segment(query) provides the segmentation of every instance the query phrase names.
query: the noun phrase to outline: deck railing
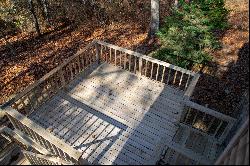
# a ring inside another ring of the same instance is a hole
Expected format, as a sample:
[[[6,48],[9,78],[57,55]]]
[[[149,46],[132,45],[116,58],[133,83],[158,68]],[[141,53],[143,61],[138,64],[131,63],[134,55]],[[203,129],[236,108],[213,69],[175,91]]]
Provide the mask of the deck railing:
[[[8,140],[9,140],[16,143],[21,147],[26,150],[30,151],[47,155],[51,155],[51,153],[49,151],[38,144],[26,135],[25,134],[21,132],[16,129],[13,130],[5,126],[1,126],[3,127],[0,127],[0,135]]]
[[[96,54],[95,42],[91,42],[88,46],[81,50],[71,57],[66,61],[59,66],[54,69],[36,82],[27,88],[22,92],[14,97],[9,101],[2,106],[3,108],[6,106],[10,106],[25,115],[28,115],[37,108],[44,103],[62,88],[75,78],[76,76],[94,63],[97,62],[98,58]]]
[[[18,94],[3,106],[5,112],[15,128],[23,132],[29,136],[42,146],[48,150],[53,154],[57,156],[61,156],[64,160],[77,162],[81,154],[73,148],[54,136],[48,131],[44,129],[21,114],[28,115],[44,103],[65,86],[80,74],[82,74],[89,67],[100,62],[106,62],[114,65],[138,75],[155,81],[164,83],[171,86],[179,89],[183,91],[185,96],[190,97],[194,90],[196,84],[199,78],[199,74],[181,68],[152,58],[148,56],[137,53],[114,45],[99,41],[94,41],[86,47],[78,52],[63,63],[44,76],[34,84],[25,89],[22,93]],[[221,143],[223,141],[233,125],[234,119],[207,108],[194,103],[183,98],[184,100],[183,104],[186,108],[179,124],[206,135],[216,140]],[[197,125],[200,118],[204,121],[206,128]]]
[[[236,121],[236,119],[208,108],[204,106],[200,105],[189,100],[183,100],[184,110],[180,122],[183,127],[190,127],[195,131],[201,134],[203,134],[212,139],[220,144],[223,142],[229,133]]]
[[[96,41],[98,49],[98,53],[101,61],[109,63],[131,72],[138,75],[143,76],[155,81],[161,82],[179,89],[185,91],[185,95],[190,97],[199,78],[199,74],[179,67],[173,65],[153,58],[133,51],[123,48],[104,42],[100,41]]]
[[[146,77],[155,81],[158,81],[177,88],[181,90],[185,91],[185,96],[190,97],[199,78],[199,74],[193,72],[152,58],[148,56],[144,55],[110,44],[100,41],[95,40],[71,57],[66,61],[57,67],[33,84],[4,104],[3,108],[6,106],[10,106],[25,115],[29,115],[33,111],[43,104],[62,88],[66,85],[86,69],[95,63],[99,63],[100,61],[110,63],[129,71],[135,74]]]
[[[48,150],[53,155],[58,156],[66,161],[70,162],[77,163],[81,162],[80,158],[81,158],[82,153],[76,150],[75,149],[53,135],[48,131],[41,127],[25,116],[13,109],[9,107],[7,107],[6,109],[5,107],[5,112],[7,115],[9,119],[15,128],[15,129],[19,130],[24,133],[31,138],[37,143]]]
[[[231,140],[230,142],[224,150],[223,152],[217,160],[215,164],[216,165],[249,165],[249,117],[247,117],[246,121],[245,121],[234,136]]]

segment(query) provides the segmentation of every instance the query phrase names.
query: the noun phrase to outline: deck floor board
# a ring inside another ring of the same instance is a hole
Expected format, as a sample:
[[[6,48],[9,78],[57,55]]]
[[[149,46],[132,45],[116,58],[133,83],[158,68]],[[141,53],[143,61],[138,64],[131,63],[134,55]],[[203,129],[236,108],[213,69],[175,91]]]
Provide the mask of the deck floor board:
[[[183,92],[146,78],[137,76],[131,73],[108,64],[103,64],[87,76],[78,77],[64,89],[31,114],[29,117],[52,133],[83,153],[82,157],[92,164],[137,165],[154,163],[159,159],[157,155],[164,148],[161,144],[163,140],[167,140],[171,141],[176,133],[177,127],[175,123],[181,114],[181,106],[178,101],[182,98]]]

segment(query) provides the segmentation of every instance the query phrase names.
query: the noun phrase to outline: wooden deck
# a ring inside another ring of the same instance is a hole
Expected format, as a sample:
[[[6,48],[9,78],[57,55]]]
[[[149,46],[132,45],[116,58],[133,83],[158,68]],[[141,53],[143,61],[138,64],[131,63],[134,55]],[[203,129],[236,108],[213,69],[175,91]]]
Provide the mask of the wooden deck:
[[[177,125],[175,124],[180,118],[182,107],[178,99],[182,98],[184,92],[175,89],[158,82],[142,77],[138,76],[114,66],[104,63],[93,71],[90,75],[79,77],[67,86],[65,90],[58,93],[29,116],[30,118],[55,135],[83,153],[82,157],[92,164],[133,164],[138,165],[145,164],[155,164],[164,148],[163,143],[172,140],[177,130]]]
[[[16,95],[0,107],[0,111],[6,115],[15,129],[13,130],[5,126],[0,131],[17,143],[21,143],[22,151],[31,164],[74,164],[78,165],[95,164],[127,164],[131,165],[164,164],[213,164],[221,146],[235,124],[235,119],[189,100],[201,75],[152,58],[105,42],[95,40],[57,67],[20,93]]]

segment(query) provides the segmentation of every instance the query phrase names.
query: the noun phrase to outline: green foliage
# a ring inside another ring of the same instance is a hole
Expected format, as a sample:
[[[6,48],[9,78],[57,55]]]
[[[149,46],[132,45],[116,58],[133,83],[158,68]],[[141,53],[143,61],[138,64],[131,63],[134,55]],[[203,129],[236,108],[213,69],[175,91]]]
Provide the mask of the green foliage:
[[[161,29],[157,34],[161,41],[162,47],[157,52],[153,54],[156,58],[169,62],[182,67],[187,68],[192,64],[192,60],[195,63],[205,63],[213,58],[207,52],[220,47],[218,40],[214,37],[213,30],[224,29],[227,27],[227,21],[226,17],[228,12],[224,7],[224,4],[222,0],[194,0],[188,4],[180,0],[181,8],[172,8],[172,15],[167,17],[165,25]]]
[[[224,0],[196,0],[197,6],[199,8],[205,13],[208,19],[207,23],[206,24],[209,28],[211,31],[218,30],[224,30],[228,28],[229,26],[228,22],[227,21],[227,17],[229,13],[229,10],[226,9],[225,6]]]

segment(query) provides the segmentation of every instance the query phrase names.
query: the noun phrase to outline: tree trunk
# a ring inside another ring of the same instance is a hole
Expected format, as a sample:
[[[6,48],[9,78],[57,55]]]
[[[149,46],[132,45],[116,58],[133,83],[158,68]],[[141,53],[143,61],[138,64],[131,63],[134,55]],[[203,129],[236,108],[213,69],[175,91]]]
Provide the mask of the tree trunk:
[[[38,21],[37,17],[35,13],[33,2],[32,0],[28,0],[28,4],[29,4],[30,11],[32,14],[35,25],[35,28],[38,35],[39,37],[41,34],[41,33]]]
[[[179,0],[175,0],[174,5],[177,9],[179,6]]]
[[[180,4],[179,5],[179,0],[175,0],[174,2],[174,6],[177,8],[179,8]],[[190,3],[190,0],[185,0],[186,3]]]
[[[154,37],[156,33],[159,29],[159,0],[151,0],[151,22],[149,36],[150,38]]]
[[[48,4],[47,0],[39,0],[39,2],[43,10],[43,14],[46,21],[47,25],[51,25],[50,21],[50,17],[48,9]]]

